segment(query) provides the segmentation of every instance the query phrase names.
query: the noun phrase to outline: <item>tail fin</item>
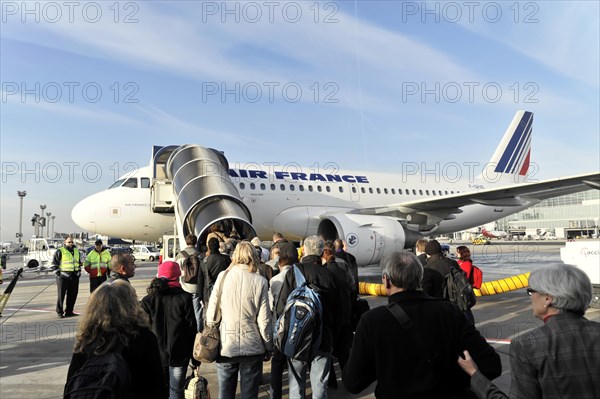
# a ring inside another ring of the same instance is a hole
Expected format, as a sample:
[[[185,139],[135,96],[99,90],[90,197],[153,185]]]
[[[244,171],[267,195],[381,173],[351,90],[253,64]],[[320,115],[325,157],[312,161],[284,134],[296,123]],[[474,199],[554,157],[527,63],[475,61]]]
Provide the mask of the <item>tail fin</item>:
[[[531,141],[533,118],[533,113],[526,111],[517,111],[517,112],[505,133],[499,145],[480,178],[484,179],[489,182],[505,181],[510,179],[515,182],[520,182],[524,180],[529,168],[530,161]]]

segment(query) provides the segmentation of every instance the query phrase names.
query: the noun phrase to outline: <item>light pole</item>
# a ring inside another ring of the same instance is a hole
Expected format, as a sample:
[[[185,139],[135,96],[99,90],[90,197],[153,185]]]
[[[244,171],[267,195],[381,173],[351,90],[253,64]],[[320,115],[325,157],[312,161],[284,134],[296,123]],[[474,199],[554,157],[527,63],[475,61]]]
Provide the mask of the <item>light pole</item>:
[[[50,235],[50,224],[51,212],[46,212],[46,217],[47,215],[46,222],[46,227],[47,225],[46,231],[46,235],[48,238],[52,238]]]
[[[51,234],[52,234],[51,238],[54,238],[54,220],[56,217],[57,216],[53,216],[51,217],[52,221],[52,225]]]
[[[20,199],[20,206],[19,227],[19,232],[17,236],[18,238],[19,247],[19,251],[23,250],[22,249],[22,224],[23,204],[23,198],[26,196],[27,192],[25,191],[17,191],[18,195]]]
[[[43,238],[44,236],[44,232],[43,234],[44,228],[44,219],[45,221],[44,214],[44,210],[46,209],[46,205],[40,205],[41,211],[40,228],[41,226],[40,237]]]

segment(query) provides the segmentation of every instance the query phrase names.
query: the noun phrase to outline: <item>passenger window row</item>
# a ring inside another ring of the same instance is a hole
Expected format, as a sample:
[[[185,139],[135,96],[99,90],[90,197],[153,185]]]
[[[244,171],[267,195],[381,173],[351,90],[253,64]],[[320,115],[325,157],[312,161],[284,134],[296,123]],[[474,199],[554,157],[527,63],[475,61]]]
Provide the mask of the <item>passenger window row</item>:
[[[418,195],[422,196],[424,195],[431,196],[429,195],[438,196],[455,194],[455,191],[441,190],[426,190],[418,189],[420,190],[412,189],[398,189],[397,192],[398,196],[403,194],[408,195]],[[361,193],[365,194],[367,191],[371,194],[376,193],[380,195],[382,191],[379,187],[374,189],[370,187],[369,188],[361,187]],[[383,193],[386,194],[390,193],[394,195],[396,194],[396,189],[392,188],[392,189],[383,188]],[[355,186],[352,189],[353,194],[357,192]],[[456,191],[457,195],[461,191]]]
[[[440,196],[444,195],[455,194],[453,190],[450,191],[446,190],[432,190],[398,189],[397,194],[414,195]],[[360,189],[361,193],[366,194],[368,189],[368,193],[373,194],[376,192],[378,194],[384,193],[385,194],[396,194],[396,190],[395,188],[390,189],[386,188],[382,189],[369,187],[370,188],[361,187]],[[306,190],[313,193],[314,189],[313,185],[308,185],[298,184],[298,190],[302,192]],[[249,190],[257,190],[257,183],[249,183]],[[279,184],[279,191],[286,191],[286,184]],[[260,182],[259,188],[263,191],[267,189],[266,184]],[[270,190],[273,191],[277,190],[277,185],[271,182],[270,186]],[[246,189],[246,183],[240,182],[238,187],[242,190]],[[293,184],[289,184],[289,191],[295,191],[297,187]],[[322,192],[324,188],[320,185],[316,185],[316,192]],[[324,190],[327,192],[331,192],[331,186],[326,185]],[[344,193],[344,188],[341,186],[337,186],[340,193]],[[356,193],[358,192],[356,187],[351,188],[352,193]],[[456,191],[456,193],[460,193],[460,191]]]

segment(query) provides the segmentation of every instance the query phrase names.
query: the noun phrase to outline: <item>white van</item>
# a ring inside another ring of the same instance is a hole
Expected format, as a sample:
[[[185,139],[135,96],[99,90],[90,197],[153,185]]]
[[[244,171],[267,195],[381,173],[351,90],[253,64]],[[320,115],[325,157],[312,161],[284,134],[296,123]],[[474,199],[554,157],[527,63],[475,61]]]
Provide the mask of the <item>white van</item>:
[[[63,239],[54,240],[43,238],[35,238],[35,237],[27,241],[28,252],[23,256],[23,266],[27,268],[39,268],[42,270],[48,269],[52,266],[52,262],[54,255],[58,248],[63,243]]]
[[[145,261],[143,260],[153,261],[159,259],[159,251],[155,248],[151,246],[145,245],[131,245],[132,253],[133,257],[134,256],[136,260],[140,260]]]

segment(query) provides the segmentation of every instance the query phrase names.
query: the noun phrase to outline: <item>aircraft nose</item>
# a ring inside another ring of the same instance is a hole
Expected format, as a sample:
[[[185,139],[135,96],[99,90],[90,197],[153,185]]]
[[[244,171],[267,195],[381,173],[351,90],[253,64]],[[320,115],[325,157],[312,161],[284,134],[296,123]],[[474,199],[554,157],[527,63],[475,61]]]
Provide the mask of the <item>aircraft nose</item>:
[[[96,222],[95,217],[95,210],[93,205],[91,197],[87,197],[75,205],[72,210],[71,215],[73,222],[82,229],[88,231],[93,231],[96,229],[94,227]]]

